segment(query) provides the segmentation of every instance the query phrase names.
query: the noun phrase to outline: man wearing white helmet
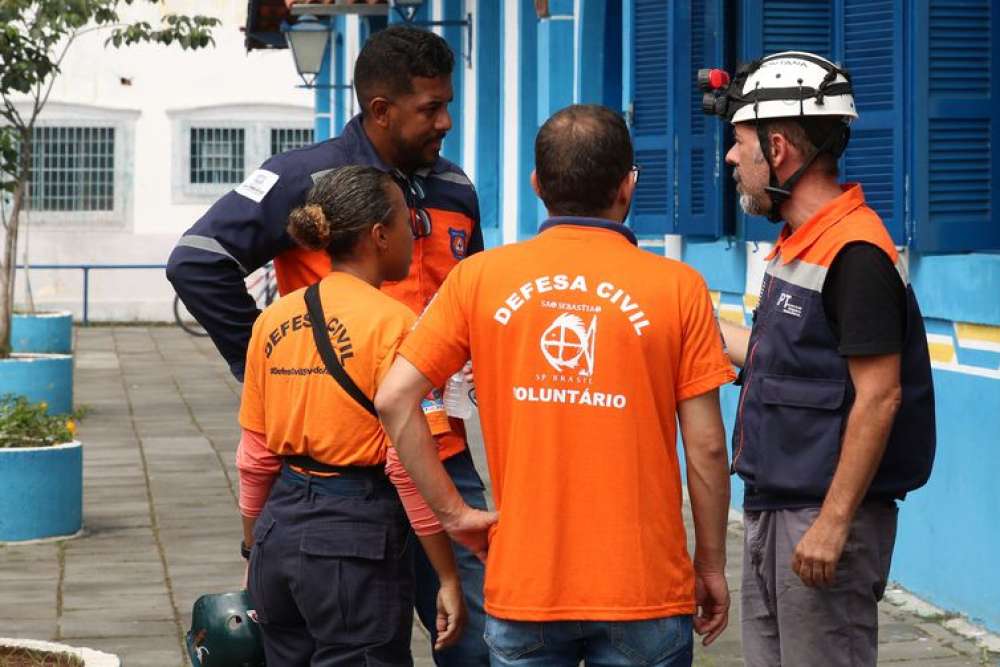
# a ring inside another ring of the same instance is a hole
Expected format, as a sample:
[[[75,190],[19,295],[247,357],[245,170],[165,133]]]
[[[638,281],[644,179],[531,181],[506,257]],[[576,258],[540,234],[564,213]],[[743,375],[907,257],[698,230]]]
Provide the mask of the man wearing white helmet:
[[[731,84],[722,71],[700,72],[705,111],[732,121],[735,142],[725,159],[733,168],[743,210],[785,224],[770,255],[751,329],[720,321],[731,359],[739,366],[741,391],[733,437],[733,471],[745,481],[745,536],[742,593],[743,642],[746,665],[875,665],[877,656],[877,603],[884,591],[896,533],[897,501],[928,480],[935,448],[933,391],[924,324],[902,261],[880,218],[865,202],[861,184],[839,184],[837,162],[850,140],[849,123],[857,117],[849,73],[824,58],[803,52],[785,52],[763,58],[741,69]]]

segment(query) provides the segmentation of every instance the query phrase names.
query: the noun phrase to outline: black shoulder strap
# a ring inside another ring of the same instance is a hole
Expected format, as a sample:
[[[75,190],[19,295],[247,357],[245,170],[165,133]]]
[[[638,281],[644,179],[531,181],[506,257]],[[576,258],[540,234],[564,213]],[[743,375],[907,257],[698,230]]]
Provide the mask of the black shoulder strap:
[[[311,323],[311,328],[316,346],[328,372],[337,382],[345,392],[367,411],[374,416],[378,416],[373,402],[356,384],[347,373],[337,358],[329,338],[326,328],[326,320],[319,294],[319,283],[315,283],[306,289],[305,300]]]

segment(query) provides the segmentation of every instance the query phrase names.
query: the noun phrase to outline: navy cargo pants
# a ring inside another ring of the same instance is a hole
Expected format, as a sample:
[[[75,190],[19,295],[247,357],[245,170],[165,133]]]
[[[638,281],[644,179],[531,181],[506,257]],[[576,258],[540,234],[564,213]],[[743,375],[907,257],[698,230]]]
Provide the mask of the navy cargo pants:
[[[248,589],[258,614],[268,665],[287,667],[412,666],[410,650],[413,607],[412,534],[394,487],[379,470],[328,478],[304,476],[285,466],[256,524],[250,561]]]

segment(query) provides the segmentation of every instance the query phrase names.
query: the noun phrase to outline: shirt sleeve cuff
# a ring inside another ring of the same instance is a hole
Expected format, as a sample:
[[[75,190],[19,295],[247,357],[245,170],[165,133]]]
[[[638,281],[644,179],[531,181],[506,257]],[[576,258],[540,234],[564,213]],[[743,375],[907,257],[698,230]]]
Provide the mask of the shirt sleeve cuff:
[[[842,357],[861,356],[872,356],[894,354],[900,354],[902,351],[902,346],[897,341],[885,341],[883,342],[874,342],[862,344],[848,345],[842,345],[838,348],[838,352]]]
[[[736,376],[732,369],[728,367],[719,369],[682,385],[678,390],[676,400],[680,402],[703,394],[735,380]]]
[[[443,387],[448,379],[449,374],[437,367],[432,363],[415,347],[404,342],[399,351],[398,354],[407,360],[431,382],[434,387]]]

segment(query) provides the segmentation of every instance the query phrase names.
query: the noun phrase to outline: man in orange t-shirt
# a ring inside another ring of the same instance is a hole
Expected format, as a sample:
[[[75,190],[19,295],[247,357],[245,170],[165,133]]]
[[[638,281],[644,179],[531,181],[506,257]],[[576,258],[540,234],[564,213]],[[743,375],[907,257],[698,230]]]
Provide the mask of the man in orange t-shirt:
[[[733,379],[703,279],[689,266],[637,249],[635,236],[623,225],[638,177],[628,130],[618,114],[599,106],[573,106],[556,113],[538,132],[533,184],[551,216],[534,239],[469,258],[454,269],[407,339],[376,398],[377,410],[408,471],[451,535],[486,557],[486,639],[495,665],[577,665],[581,659],[590,664],[690,665],[693,627],[710,643],[726,627],[729,598],[724,572],[729,487],[727,457],[716,388]],[[472,358],[485,443],[499,519],[466,506],[441,467],[419,405],[421,397]],[[675,424],[680,419],[697,540],[693,566],[686,546]]]

